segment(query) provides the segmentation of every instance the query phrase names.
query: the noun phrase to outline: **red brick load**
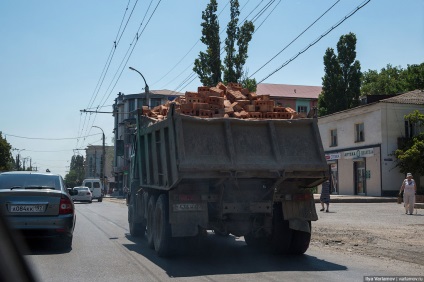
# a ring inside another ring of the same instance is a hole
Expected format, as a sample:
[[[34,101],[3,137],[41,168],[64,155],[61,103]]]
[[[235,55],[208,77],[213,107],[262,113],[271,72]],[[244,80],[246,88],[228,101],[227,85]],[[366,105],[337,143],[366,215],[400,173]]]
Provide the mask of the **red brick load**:
[[[175,109],[177,113],[192,116],[197,116],[203,118],[230,118],[253,119],[294,119],[298,118],[298,113],[291,108],[287,107],[277,106],[274,101],[270,99],[269,95],[256,95],[256,93],[251,93],[247,88],[242,88],[241,84],[235,83],[230,83],[226,86],[221,82],[215,87],[207,87],[203,86],[199,87],[197,92],[191,92],[187,91],[184,96],[180,96],[173,101],[156,107],[150,110],[143,106],[143,114],[156,119],[162,119],[166,116],[170,103],[175,103]]]

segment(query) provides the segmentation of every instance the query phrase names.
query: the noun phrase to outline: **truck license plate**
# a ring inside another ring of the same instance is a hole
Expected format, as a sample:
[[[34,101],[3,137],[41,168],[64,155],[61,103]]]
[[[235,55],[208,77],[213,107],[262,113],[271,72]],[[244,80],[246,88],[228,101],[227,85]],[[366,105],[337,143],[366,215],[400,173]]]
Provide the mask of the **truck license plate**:
[[[11,205],[10,208],[10,212],[24,212],[35,213],[44,212],[44,205]]]
[[[201,204],[191,203],[188,203],[184,204],[174,204],[173,206],[173,210],[176,211],[200,211],[202,210],[202,206]]]

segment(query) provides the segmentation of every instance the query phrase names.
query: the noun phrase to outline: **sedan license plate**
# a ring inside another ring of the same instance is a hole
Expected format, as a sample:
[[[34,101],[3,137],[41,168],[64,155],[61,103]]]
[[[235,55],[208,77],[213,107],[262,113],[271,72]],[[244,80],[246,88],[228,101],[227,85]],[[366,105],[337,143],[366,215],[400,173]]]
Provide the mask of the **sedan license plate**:
[[[10,212],[19,212],[26,213],[24,212],[33,213],[37,213],[44,212],[45,205],[11,205],[10,208]]]

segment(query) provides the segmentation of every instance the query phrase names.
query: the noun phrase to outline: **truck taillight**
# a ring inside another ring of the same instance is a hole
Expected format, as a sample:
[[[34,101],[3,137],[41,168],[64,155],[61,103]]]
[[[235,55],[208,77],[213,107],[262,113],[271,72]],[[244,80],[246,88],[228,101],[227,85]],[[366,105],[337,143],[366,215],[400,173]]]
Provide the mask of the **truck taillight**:
[[[312,199],[313,195],[309,193],[305,194],[294,194],[293,196],[293,200],[301,201],[305,201],[310,200]]]
[[[179,201],[182,202],[201,201],[200,200],[200,195],[194,195],[184,194],[180,194],[179,197]]]
[[[73,207],[71,200],[67,197],[63,195],[60,200],[59,210],[59,214],[72,214],[74,210]]]

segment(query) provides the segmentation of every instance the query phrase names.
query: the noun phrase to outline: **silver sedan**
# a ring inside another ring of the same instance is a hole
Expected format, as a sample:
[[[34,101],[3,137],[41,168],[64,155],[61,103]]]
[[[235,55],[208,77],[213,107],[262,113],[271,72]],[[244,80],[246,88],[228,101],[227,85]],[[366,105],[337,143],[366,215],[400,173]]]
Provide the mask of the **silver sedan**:
[[[30,171],[15,171],[0,173],[0,207],[2,214],[6,216],[12,228],[20,231],[25,237],[34,238],[55,238],[60,239],[60,243],[59,247],[70,249],[72,245],[72,241],[76,218],[74,205],[70,195],[61,176],[56,174],[46,173],[38,173]]]
[[[73,201],[77,201],[86,202],[92,203],[92,193],[88,187],[80,186],[76,187],[74,187],[73,190],[74,190],[76,194],[72,196]]]

